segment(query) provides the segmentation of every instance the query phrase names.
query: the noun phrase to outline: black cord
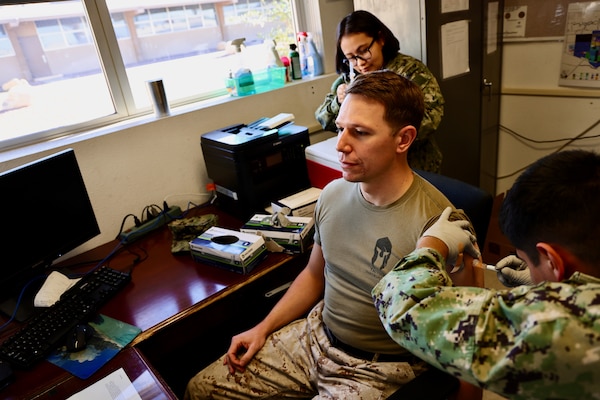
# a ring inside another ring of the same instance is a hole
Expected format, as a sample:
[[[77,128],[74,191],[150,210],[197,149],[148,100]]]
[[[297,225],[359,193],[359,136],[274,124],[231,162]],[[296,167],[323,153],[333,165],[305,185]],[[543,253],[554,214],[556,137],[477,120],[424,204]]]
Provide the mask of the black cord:
[[[108,265],[109,262],[111,258],[115,256],[118,252],[122,250],[124,246],[122,242],[119,242],[105,257],[97,262],[94,267],[87,271],[86,272],[71,274],[68,276],[69,278],[80,277],[85,275],[99,268],[104,265]]]
[[[132,273],[134,267],[144,261],[148,258],[148,254],[146,250],[141,246],[137,246],[137,250],[138,248],[143,254],[141,255],[134,251],[128,246],[127,245],[126,249],[128,252],[134,256],[134,258],[131,264],[128,269],[127,273]]]
[[[33,278],[24,285],[20,292],[17,300],[12,314],[9,318],[4,324],[0,325],[0,331],[7,327],[15,318],[22,300],[22,298],[25,292],[30,285],[38,280],[47,278],[47,275],[38,275]]]
[[[119,237],[123,231],[124,225],[126,221],[129,217],[133,217],[135,226],[137,227],[141,225],[142,224],[138,217],[133,214],[127,214],[123,219],[118,233],[116,237],[116,239],[119,239]]]
[[[525,136],[520,134],[513,130],[505,126],[500,125],[500,129],[505,131],[510,134],[516,137],[525,141],[537,144],[547,144],[563,142],[568,141],[572,141],[588,139],[592,139],[600,137],[600,134],[582,137],[578,136],[574,138],[570,137],[563,138],[551,140],[536,140]],[[590,130],[588,129],[586,132]]]
[[[599,119],[589,127],[575,137],[549,141],[536,141],[532,139],[527,138],[522,135],[518,134],[502,125],[500,125],[500,128],[524,140],[536,143],[554,143],[560,141],[567,141],[550,154],[554,154],[559,152],[571,144],[579,140],[600,137],[600,135],[588,136],[583,137],[587,133],[593,129],[600,124],[600,119]],[[497,180],[501,179],[505,179],[511,177],[520,173],[528,168],[532,164],[529,164],[509,174],[501,176],[496,177]]]
[[[142,210],[142,217],[143,223],[145,223],[155,218],[165,211],[169,209],[167,208],[163,209],[157,205],[156,204],[152,204],[147,206]]]

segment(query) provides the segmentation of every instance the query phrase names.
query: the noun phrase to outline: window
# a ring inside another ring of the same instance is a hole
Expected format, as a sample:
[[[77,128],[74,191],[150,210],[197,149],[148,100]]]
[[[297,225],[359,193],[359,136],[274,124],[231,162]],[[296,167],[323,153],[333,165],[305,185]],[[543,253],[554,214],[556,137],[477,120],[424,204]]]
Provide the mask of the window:
[[[127,39],[131,37],[125,16],[123,13],[116,12],[116,13],[111,14],[111,19],[114,31],[116,35],[117,39]]]
[[[241,1],[224,7],[225,23],[229,25],[239,23],[244,20],[245,17],[253,11],[263,10],[263,3],[259,0],[241,0]]]
[[[294,39],[290,0],[240,0],[232,4],[230,0],[195,1],[167,0],[159,2],[152,0],[69,0],[0,5],[0,126],[12,128],[0,130],[0,149],[12,147],[101,125],[149,112],[150,104],[146,81],[162,78],[169,102],[172,106],[226,94],[225,80],[230,70],[237,68],[239,58],[226,43],[243,36],[246,40],[246,63],[255,70],[266,67],[266,48],[262,41],[276,39],[281,56],[287,54],[287,44]]]
[[[35,21],[35,25],[37,29],[38,37],[44,50],[51,50],[63,48],[71,46],[88,45],[92,43],[91,36],[88,25],[83,17],[71,17],[52,20],[45,20]]]
[[[183,31],[205,27],[217,27],[217,20],[214,7],[205,5],[191,5],[162,8],[148,9],[134,17],[137,36],[143,36],[158,35],[172,32]]]
[[[3,26],[0,26],[0,57],[5,57],[14,56],[14,50],[12,46],[9,38]]]

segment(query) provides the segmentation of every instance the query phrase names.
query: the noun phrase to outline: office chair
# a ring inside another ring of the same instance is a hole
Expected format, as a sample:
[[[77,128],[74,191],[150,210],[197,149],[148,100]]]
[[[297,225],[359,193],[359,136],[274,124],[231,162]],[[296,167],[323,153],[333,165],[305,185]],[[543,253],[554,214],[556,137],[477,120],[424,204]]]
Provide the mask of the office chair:
[[[455,377],[439,370],[435,368],[431,368],[404,385],[391,395],[387,400],[434,400],[438,399],[443,400],[448,399],[457,392],[460,386],[460,381]]]
[[[453,178],[430,172],[419,170],[414,171],[432,184],[445,195],[456,208],[464,210],[471,221],[476,233],[478,244],[480,249],[484,248],[485,241],[490,220],[493,202],[493,195],[480,188]]]
[[[471,220],[477,236],[479,247],[483,249],[491,215],[493,202],[493,196],[482,189],[453,178],[430,172],[415,170],[416,173],[430,182],[448,198],[456,208],[463,210]],[[458,400],[478,397],[479,393],[474,387],[461,381],[455,377],[432,367],[431,369],[423,373],[407,384],[403,386],[390,396],[388,400],[410,399],[415,400],[439,400],[454,399]]]

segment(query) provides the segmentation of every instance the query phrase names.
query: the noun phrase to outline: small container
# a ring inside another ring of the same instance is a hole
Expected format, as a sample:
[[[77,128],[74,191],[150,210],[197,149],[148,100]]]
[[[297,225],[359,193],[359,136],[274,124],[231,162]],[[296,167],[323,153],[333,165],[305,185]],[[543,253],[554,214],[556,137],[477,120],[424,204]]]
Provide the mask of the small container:
[[[300,61],[300,55],[296,50],[297,46],[294,44],[289,44],[290,51],[289,55],[290,61],[290,65],[291,77],[295,80],[302,79],[302,73]]]
[[[254,94],[256,93],[253,73],[249,68],[245,66],[245,61],[243,56],[242,47],[244,46],[245,38],[238,38],[240,39],[235,39],[230,43],[235,47],[235,51],[238,64],[237,70],[233,74],[230,72],[226,82],[227,89],[232,96],[244,96]]]
[[[169,105],[167,99],[162,79],[154,80],[147,81],[147,86],[149,94],[155,114],[158,117],[168,116],[170,113]]]
[[[283,87],[285,85],[286,67],[270,67],[268,68],[259,70],[254,74],[255,86],[256,93],[261,93],[269,91],[275,89]]]

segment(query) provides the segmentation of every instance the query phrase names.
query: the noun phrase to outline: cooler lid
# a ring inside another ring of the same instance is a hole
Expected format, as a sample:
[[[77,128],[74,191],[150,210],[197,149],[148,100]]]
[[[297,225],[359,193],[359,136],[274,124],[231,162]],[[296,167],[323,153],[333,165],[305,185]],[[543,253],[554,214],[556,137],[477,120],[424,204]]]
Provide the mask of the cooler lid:
[[[341,171],[341,169],[336,148],[337,137],[335,136],[328,139],[318,142],[307,147],[305,151],[306,159],[331,168],[337,170]]]

